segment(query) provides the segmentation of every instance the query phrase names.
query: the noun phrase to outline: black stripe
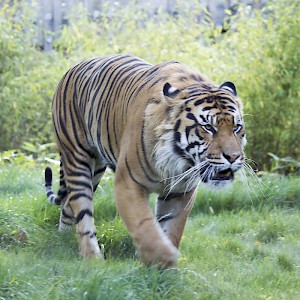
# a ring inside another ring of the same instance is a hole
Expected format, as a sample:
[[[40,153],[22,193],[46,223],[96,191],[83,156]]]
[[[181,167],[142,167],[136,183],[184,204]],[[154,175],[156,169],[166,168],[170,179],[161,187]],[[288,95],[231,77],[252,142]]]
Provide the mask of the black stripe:
[[[177,131],[179,128],[181,124],[181,120],[179,118],[176,122],[175,126],[174,127],[174,131]]]
[[[98,175],[99,174],[104,173],[106,169],[106,165],[105,167],[99,169],[95,171],[94,172],[94,176]]]
[[[91,189],[91,182],[87,183],[89,182],[85,182],[80,180],[68,180],[68,183],[73,185],[82,187],[83,188]]]
[[[174,144],[173,146],[173,150],[178,156],[183,157],[184,156],[184,152],[183,149],[181,149],[178,145]]]
[[[207,123],[208,121],[204,116],[200,115],[200,117],[204,123]]]
[[[144,76],[145,77],[148,78],[149,74],[148,72],[144,71],[145,72],[141,72],[141,75],[137,77],[138,76],[133,77],[133,79],[131,83],[126,90],[126,93],[124,93],[128,96],[125,97],[128,99],[126,106],[125,104],[123,108],[123,113],[126,114],[128,110],[129,104],[129,103],[133,103],[133,95],[136,91],[137,94],[137,87],[139,86],[140,82]],[[145,80],[148,82],[151,80],[149,79]],[[128,95],[127,94],[128,92]]]
[[[194,105],[197,106],[198,106],[204,103],[205,101],[205,99],[200,99],[196,101],[195,101]]]
[[[221,102],[222,103],[227,104],[227,102],[229,102],[233,104],[236,104],[236,102],[230,98],[229,98],[227,94],[222,95],[224,94],[220,95],[218,95],[214,96],[215,100],[217,100]]]
[[[137,59],[132,59],[128,61],[126,61],[121,64],[113,64],[127,57],[125,56],[121,56],[114,59],[107,60],[107,64],[104,68],[102,67],[101,71],[103,74],[101,81],[107,83],[104,85],[100,84],[95,92],[92,102],[91,108],[95,108],[96,106],[96,120],[100,120],[103,112],[103,110],[107,105],[108,101],[110,100],[109,97],[106,97],[106,101],[102,101],[97,103],[97,106],[93,104],[95,104],[96,98],[99,99],[103,99],[104,93],[108,96],[110,90],[115,82],[114,78],[111,80],[114,75],[115,77],[117,69],[122,68],[123,66],[128,64]],[[117,68],[108,76],[107,80],[106,77],[111,69],[112,64],[113,65]],[[103,89],[101,95],[98,95],[101,88]],[[100,108],[100,104],[102,108],[101,110]],[[109,84],[110,88],[108,89]],[[130,59],[130,56],[126,56],[129,57]],[[105,73],[103,72],[106,71]]]
[[[66,166],[69,166],[69,170],[65,171],[68,173],[71,173],[71,177],[72,175],[77,176],[84,176],[87,178],[91,178],[92,174],[91,173],[90,165],[86,162],[79,158],[75,156],[75,152],[74,149],[72,153],[68,152],[68,155],[65,156],[65,158],[67,162]],[[74,172],[70,170],[70,166],[77,170],[77,172]],[[75,160],[76,164],[74,162]]]
[[[125,157],[125,161],[128,172],[130,177],[135,183],[139,185],[145,189],[147,189],[144,185],[139,182],[133,175],[130,169],[128,162],[127,157]]]
[[[68,142],[71,146],[73,148],[69,148],[61,139],[61,133],[60,135],[57,131],[57,128],[55,128],[57,136],[61,144],[68,150],[70,155],[72,155],[75,159],[74,149],[76,149],[76,153],[77,153],[83,156],[86,156],[86,151],[82,152],[78,150],[81,150],[76,148],[78,148],[76,144],[73,143],[77,140],[74,140],[71,136],[70,138],[69,131],[65,126],[65,122],[61,117],[61,113],[59,116],[59,120],[60,130],[64,137],[65,138],[66,138]],[[56,127],[58,126],[54,126]],[[72,116],[72,113],[71,114]]]
[[[193,124],[195,125],[187,126],[186,126],[185,130],[186,136],[189,136],[191,130],[194,129],[195,129],[195,133],[197,129],[199,124]],[[203,137],[199,138],[202,139],[202,138]]]
[[[110,169],[114,172],[116,171],[116,165],[112,164],[110,164],[108,165]]]
[[[92,201],[92,197],[88,195],[85,193],[78,193],[74,194],[75,195],[69,197],[69,200],[70,202],[75,201],[82,197],[85,198],[86,198],[91,201]]]
[[[200,139],[198,140],[202,140],[205,139],[201,136],[199,131],[197,127],[195,130],[195,132],[196,136]]]
[[[187,151],[188,151],[196,146],[201,146],[201,144],[197,141],[191,143],[184,149]]]
[[[161,81],[166,80],[166,78],[164,77],[158,77],[158,79],[153,82],[149,87],[148,90],[150,90],[152,88]]]
[[[110,85],[110,89],[107,93],[107,99],[111,99],[107,104],[106,109],[105,120],[112,119],[113,121],[113,129],[115,144],[118,145],[119,140],[116,133],[117,119],[114,115],[112,118],[109,117],[110,112],[112,111],[111,108],[117,100],[121,97],[125,100],[127,94],[128,88],[132,87],[132,84],[128,84],[127,83],[128,87],[124,92],[124,84],[129,82],[131,83],[135,78],[137,72],[141,70],[145,70],[145,67],[150,65],[142,61],[135,58],[134,59],[127,61],[120,67],[124,67],[117,72],[114,69],[114,76],[113,80],[114,82]],[[135,64],[131,64],[129,63],[135,62]],[[130,64],[129,67],[125,65]],[[132,70],[133,72],[127,73]],[[122,90],[122,96],[120,94]],[[114,98],[112,96],[114,92]],[[128,100],[132,100],[129,97]],[[114,113],[115,114],[115,110],[113,110]]]
[[[210,110],[214,108],[213,106],[208,106],[206,107],[205,107],[201,110],[205,111]]]
[[[48,198],[52,195],[54,195],[53,191],[48,191],[50,192],[47,192],[46,196],[47,194],[47,198]]]
[[[230,106],[227,106],[227,109],[233,112],[237,111],[236,110],[236,108],[232,106],[228,105]]]
[[[104,85],[99,84],[97,89],[92,100],[91,109],[96,111],[96,120],[100,120],[104,119],[106,124],[106,130],[108,134],[111,128],[115,131],[115,128],[112,128],[109,124],[110,119],[109,115],[114,102],[113,99],[117,100],[116,97],[111,97],[112,93],[115,92],[116,85],[119,81],[119,77],[130,70],[135,66],[129,66],[126,68],[123,67],[134,62],[139,61],[135,58],[130,57],[132,56],[121,56],[116,59],[107,61],[105,68],[103,66],[101,72],[102,76],[101,81],[107,83]],[[108,143],[108,149],[103,149],[101,151],[108,160],[116,164],[117,159],[116,159],[111,140],[111,135],[109,134],[107,135]],[[126,58],[127,57],[131,59],[126,61],[125,61],[120,64],[114,64],[119,60]],[[100,127],[98,133],[99,145],[101,145]],[[92,123],[92,118],[89,118],[89,127]],[[115,142],[117,145],[118,139],[115,133]],[[101,94],[99,94],[101,87],[103,90]],[[111,66],[117,67],[112,70]],[[92,114],[93,112],[91,111],[88,113]],[[104,99],[104,102],[99,100]],[[141,64],[138,62],[137,66]],[[111,71],[110,75],[107,74]],[[117,72],[118,68],[120,70]],[[108,76],[107,80],[105,78]],[[96,105],[96,100],[98,101]]]
[[[175,132],[174,133],[174,139],[176,142],[180,142],[181,140],[181,133],[177,131]]]
[[[197,75],[192,74],[191,76],[191,80],[192,79],[196,81],[199,81],[200,82],[204,80],[201,76],[197,74]]]
[[[111,128],[110,127],[109,120],[114,118],[110,118],[111,107],[113,106],[116,99],[116,97],[112,97],[112,93],[113,94],[121,76],[125,73],[132,67],[131,63],[135,62],[138,60],[135,58],[123,62],[120,66],[119,64],[108,77],[106,85],[105,85],[103,93],[106,92],[105,102],[104,100],[102,103],[102,107],[101,111],[103,112],[104,110],[104,118],[106,125],[107,138],[108,146],[110,152],[113,158],[113,161],[117,162],[117,160],[114,153],[114,148],[112,145],[111,136],[109,133]],[[101,119],[101,114],[99,116]],[[113,98],[115,101],[112,101]],[[125,66],[129,64],[129,66]],[[115,137],[115,141],[117,140]],[[138,64],[134,65],[135,66]]]
[[[189,119],[195,121],[195,122],[197,125],[198,121],[194,114],[190,113],[189,113],[185,116]]]
[[[70,215],[65,212],[65,209],[62,209],[62,212],[63,216],[69,219],[73,219],[73,216]]]
[[[82,122],[81,116],[78,115],[78,107],[76,107],[76,101],[73,101],[72,104],[73,104],[70,110],[70,117],[72,125],[72,132],[77,145],[76,146],[76,151],[80,153],[79,148],[83,150],[84,152],[84,154],[82,155],[86,156],[88,155],[83,155],[86,154],[87,154],[91,157],[93,157],[93,153],[92,153],[80,142],[81,138],[79,137],[78,132],[86,127],[84,126],[80,126],[80,125]],[[76,115],[76,119],[74,118],[74,114]],[[80,127],[79,126],[81,127],[77,129],[76,127]],[[86,137],[86,133],[85,131],[85,135]],[[73,112],[72,110],[73,107]]]
[[[79,188],[75,187],[68,187],[68,191],[69,193],[82,192],[82,193],[86,192],[86,188],[84,187],[77,187]],[[90,185],[89,188],[90,190]]]
[[[154,66],[148,70],[150,71],[148,72],[147,73],[147,79],[143,84],[139,85],[139,86],[135,91],[134,89],[132,93],[130,96],[134,95],[132,94],[134,93],[138,94],[146,85],[154,79],[156,80],[157,77],[159,73],[160,72],[169,65],[175,64],[179,64],[179,63],[175,61],[171,61],[162,65],[158,65]]]
[[[83,210],[78,214],[78,216],[76,218],[75,223],[76,221],[76,224],[80,222],[84,217],[86,215],[91,216],[89,217],[93,217],[93,212],[92,214],[91,210],[87,209]]]
[[[141,143],[142,151],[145,163],[146,163],[147,168],[153,172],[152,166],[150,165],[147,155],[146,147],[144,138],[145,138],[144,130],[145,124],[145,117],[144,115],[143,121],[141,133]]]
[[[72,223],[65,222],[65,221],[61,219],[60,221],[66,225],[70,226],[74,224],[71,222]]]
[[[141,168],[146,178],[151,182],[155,183],[159,183],[159,181],[154,179],[153,180],[151,176],[150,178],[150,176],[147,172],[147,171],[143,165],[143,161],[141,159],[137,148],[136,150],[136,154]]]
[[[81,236],[84,236],[89,235],[90,238],[96,237],[96,232],[92,232],[91,234],[91,231],[88,231],[86,232],[81,233],[79,232],[77,233]]]

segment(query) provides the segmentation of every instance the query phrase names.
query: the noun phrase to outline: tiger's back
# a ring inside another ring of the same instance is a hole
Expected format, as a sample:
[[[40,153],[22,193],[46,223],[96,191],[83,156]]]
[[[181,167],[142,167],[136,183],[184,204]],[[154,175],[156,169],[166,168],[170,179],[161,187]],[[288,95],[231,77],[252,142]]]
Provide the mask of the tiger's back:
[[[145,264],[159,263],[163,266],[172,265],[178,256],[178,248],[183,229],[193,201],[196,188],[200,180],[219,182],[233,179],[233,174],[243,163],[243,155],[244,133],[240,100],[236,97],[234,84],[226,83],[218,87],[198,71],[174,61],[153,65],[131,55],[117,55],[91,59],[79,64],[67,72],[59,84],[53,99],[52,112],[58,147],[61,154],[61,182],[58,196],[54,196],[51,186],[51,178],[49,168],[46,173],[46,189],[49,200],[54,204],[62,203],[60,223],[61,230],[75,221],[78,235],[80,250],[84,256],[99,255],[100,251],[98,246],[93,218],[93,194],[107,166],[111,167],[115,172],[115,197],[118,210],[128,229]],[[231,145],[224,147],[223,154],[213,148],[214,141],[222,138],[205,129],[208,123],[223,135],[228,134],[228,140]],[[156,222],[147,200],[150,192],[155,192],[159,194],[156,212]],[[222,160],[223,168],[211,167],[209,160]],[[210,158],[210,148],[214,153],[215,158]],[[239,126],[239,131],[235,131],[234,126]]]
[[[52,108],[54,125],[58,134],[64,143],[68,144],[68,140],[77,141],[82,141],[84,145],[74,145],[77,147],[84,147],[87,151],[93,149],[102,154],[104,159],[113,167],[116,165],[118,153],[116,153],[117,146],[125,124],[127,114],[126,110],[130,104],[131,96],[135,90],[134,81],[138,86],[140,79],[138,75],[140,73],[144,74],[151,66],[141,60],[123,55],[125,56],[114,56],[106,58],[97,58],[86,61],[76,66],[67,73],[62,80],[55,94]],[[65,135],[63,129],[66,128]],[[125,77],[126,79],[118,80]]]

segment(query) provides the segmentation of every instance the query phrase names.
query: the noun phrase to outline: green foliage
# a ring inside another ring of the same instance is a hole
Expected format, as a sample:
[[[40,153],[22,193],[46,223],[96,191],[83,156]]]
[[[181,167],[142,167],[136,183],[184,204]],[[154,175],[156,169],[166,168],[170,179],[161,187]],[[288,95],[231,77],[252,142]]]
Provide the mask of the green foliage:
[[[0,45],[0,104],[1,108],[0,121],[0,150],[6,150],[19,148],[24,141],[33,141],[43,143],[52,139],[52,130],[50,109],[52,96],[58,81],[62,75],[64,71],[68,68],[68,64],[60,59],[60,55],[56,53],[49,54],[38,51],[35,45],[35,37],[37,33],[37,29],[33,22],[33,17],[34,11],[25,5],[15,3],[12,7],[5,4],[0,11],[0,30],[1,34]]]
[[[298,1],[282,1],[269,1],[264,10],[249,12],[241,6],[236,16],[230,16],[227,23],[227,31],[224,35],[210,23],[209,16],[203,7],[195,1],[195,6],[192,11],[182,4],[177,9],[178,13],[175,18],[158,11],[156,15],[149,16],[146,8],[132,5],[112,10],[104,3],[100,16],[96,21],[88,17],[84,7],[76,7],[70,15],[70,25],[62,28],[61,37],[55,42],[54,49],[50,54],[37,50],[35,44],[36,26],[33,21],[33,13],[24,6],[4,6],[0,13],[0,28],[1,32],[0,49],[0,102],[1,108],[0,123],[6,125],[0,127],[0,150],[18,149],[26,141],[36,145],[53,141],[50,109],[52,96],[59,81],[65,71],[72,65],[88,57],[128,52],[139,56],[152,63],[174,59],[186,64],[194,66],[220,84],[228,80],[235,82],[239,94],[244,100],[248,141],[247,152],[248,156],[258,162],[260,169],[272,168],[272,160],[268,153],[273,153],[279,157],[290,157],[296,160],[300,159],[300,148],[297,142],[300,138],[298,110],[300,98],[300,78],[299,73],[300,51],[298,44],[300,33],[297,22],[300,17],[300,5]],[[198,15],[207,15],[203,21],[199,21]]]
[[[272,158],[273,159],[271,167],[271,172],[278,172],[278,173],[286,175],[291,173],[294,174],[298,174],[299,176],[300,166],[300,161],[297,160],[291,157],[285,157],[281,158],[276,155],[272,153],[268,153]]]
[[[50,163],[59,164],[58,152],[52,152],[56,148],[54,143],[40,144],[35,144],[24,142],[20,150],[10,150],[4,151],[0,153],[0,165],[4,166],[6,164],[13,164],[20,165],[33,166],[37,164],[41,164],[46,162]]]

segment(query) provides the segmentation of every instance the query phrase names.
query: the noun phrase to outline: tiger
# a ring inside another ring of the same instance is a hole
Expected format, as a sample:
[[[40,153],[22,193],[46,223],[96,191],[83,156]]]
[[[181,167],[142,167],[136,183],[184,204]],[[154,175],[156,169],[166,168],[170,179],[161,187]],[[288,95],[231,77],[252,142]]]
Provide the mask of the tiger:
[[[140,260],[147,266],[157,265],[162,268],[174,266],[180,256],[179,247],[185,225],[194,202],[199,184],[204,184],[214,188],[222,188],[233,182],[235,174],[245,163],[244,147],[246,143],[246,139],[242,100],[238,97],[235,85],[228,81],[219,86],[194,68],[183,64],[174,60],[154,65],[130,54],[118,54],[102,57],[97,57],[83,61],[67,71],[59,83],[54,95],[52,105],[52,117],[57,144],[60,155],[60,184],[58,194],[54,193],[52,187],[52,170],[48,166],[45,170],[45,184],[47,196],[51,204],[61,205],[59,230],[69,229],[75,222],[80,254],[84,257],[103,257],[98,244],[94,220],[93,197],[102,176],[108,167],[114,171],[114,197],[117,209],[133,241]],[[148,201],[150,193],[158,194],[154,211]]]

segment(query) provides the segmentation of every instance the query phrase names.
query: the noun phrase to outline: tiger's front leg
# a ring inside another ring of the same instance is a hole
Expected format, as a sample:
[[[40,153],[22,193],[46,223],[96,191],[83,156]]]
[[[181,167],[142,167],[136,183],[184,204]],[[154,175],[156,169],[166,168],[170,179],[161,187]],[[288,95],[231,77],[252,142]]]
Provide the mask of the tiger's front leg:
[[[147,190],[136,182],[134,180],[131,173],[127,169],[120,171],[118,167],[115,178],[115,195],[117,208],[134,242],[139,255],[142,261],[148,266],[157,264],[161,268],[169,267],[175,264],[176,260],[180,255],[177,249],[164,233],[162,229],[156,220],[148,203],[148,198],[149,194]]]
[[[172,242],[174,246],[179,247],[180,242],[187,219],[194,202],[195,196],[196,194],[194,190],[190,192],[185,194],[170,194],[166,196],[160,196],[157,201],[156,208],[156,217],[162,228],[164,232]]]

